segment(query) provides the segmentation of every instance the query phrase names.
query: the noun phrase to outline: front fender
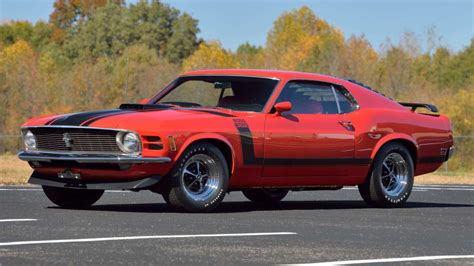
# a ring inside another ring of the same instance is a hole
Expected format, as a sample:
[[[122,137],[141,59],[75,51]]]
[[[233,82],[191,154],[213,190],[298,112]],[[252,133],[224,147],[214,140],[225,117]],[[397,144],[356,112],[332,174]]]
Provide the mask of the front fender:
[[[231,174],[235,173],[234,172],[235,167],[237,163],[234,149],[230,142],[229,143],[228,139],[221,135],[216,133],[198,133],[186,139],[186,140],[181,146],[179,150],[176,154],[173,161],[177,161],[187,148],[194,143],[200,141],[210,140],[214,140],[222,142],[228,146],[231,152],[232,162]]]

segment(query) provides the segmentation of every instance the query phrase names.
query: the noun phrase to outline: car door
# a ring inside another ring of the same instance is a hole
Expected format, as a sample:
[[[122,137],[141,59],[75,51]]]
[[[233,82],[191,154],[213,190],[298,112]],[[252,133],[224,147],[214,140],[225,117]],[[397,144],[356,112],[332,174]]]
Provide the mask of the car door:
[[[290,81],[284,87],[275,103],[289,101],[292,105],[292,109],[279,115],[273,113],[267,114],[265,124],[263,177],[320,177],[343,176],[347,175],[351,168],[346,166],[352,163],[354,156],[354,129],[348,119],[346,112],[355,106],[336,85],[311,81]]]

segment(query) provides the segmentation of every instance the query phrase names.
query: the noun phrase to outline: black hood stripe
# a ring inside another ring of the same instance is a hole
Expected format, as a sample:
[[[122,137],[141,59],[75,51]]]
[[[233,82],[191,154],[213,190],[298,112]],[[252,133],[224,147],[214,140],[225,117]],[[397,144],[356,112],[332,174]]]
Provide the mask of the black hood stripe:
[[[64,116],[52,122],[51,125],[57,125],[74,126],[78,126],[87,121],[96,117],[101,116],[106,114],[110,114],[119,112],[123,112],[123,110],[118,109],[115,109],[111,110],[107,110],[91,112],[76,113],[74,114]]]
[[[81,126],[88,126],[93,123],[104,118],[106,118],[119,115],[130,113],[134,112],[132,111],[123,110],[120,112],[116,112],[103,115],[93,118],[84,122]]]
[[[113,116],[130,113],[137,112],[143,112],[156,111],[161,109],[130,110],[132,109],[113,109],[111,110],[106,110],[90,112],[75,113],[73,114],[67,115],[49,120],[45,125],[50,125],[73,126],[88,126],[97,121],[101,119]],[[176,109],[179,110],[188,110],[206,113],[224,117],[236,117],[233,115],[217,111],[210,110],[194,109]],[[160,110],[167,110],[170,108],[164,108]]]
[[[45,125],[51,125],[51,123],[52,123],[62,117],[56,117],[52,119],[45,123]]]

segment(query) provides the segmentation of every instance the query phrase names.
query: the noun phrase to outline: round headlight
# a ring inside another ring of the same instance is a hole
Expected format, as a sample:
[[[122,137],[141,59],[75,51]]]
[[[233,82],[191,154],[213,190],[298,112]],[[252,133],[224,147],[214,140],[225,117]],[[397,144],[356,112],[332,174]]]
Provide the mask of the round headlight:
[[[36,140],[33,134],[29,129],[23,136],[24,142],[26,149],[31,150],[36,149]]]
[[[128,133],[121,134],[121,136],[118,141],[119,141],[119,146],[124,153],[135,153],[140,151],[140,140],[138,135],[130,132]]]

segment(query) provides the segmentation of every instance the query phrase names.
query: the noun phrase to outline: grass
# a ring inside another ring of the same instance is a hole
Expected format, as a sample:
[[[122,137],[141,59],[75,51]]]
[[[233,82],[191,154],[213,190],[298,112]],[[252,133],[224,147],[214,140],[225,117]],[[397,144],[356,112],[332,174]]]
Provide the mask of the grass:
[[[27,184],[27,181],[32,172],[32,171],[27,162],[19,160],[15,155],[0,155],[0,185],[22,185]],[[438,172],[415,177],[415,184],[465,184],[474,185],[474,173],[457,173],[440,171]]]
[[[456,173],[450,172],[446,173],[442,171],[437,172],[423,175],[415,177],[415,184],[457,184],[470,185],[474,185],[474,173]]]
[[[32,170],[26,162],[19,160],[16,156],[12,155],[0,155],[0,185],[12,185],[27,184],[27,181],[32,172]]]

